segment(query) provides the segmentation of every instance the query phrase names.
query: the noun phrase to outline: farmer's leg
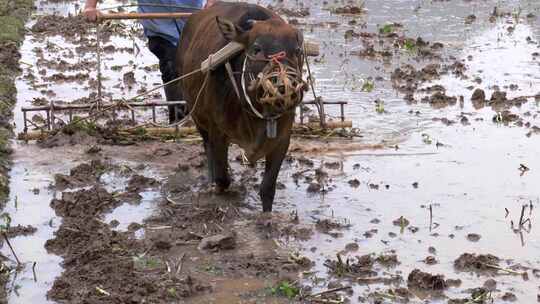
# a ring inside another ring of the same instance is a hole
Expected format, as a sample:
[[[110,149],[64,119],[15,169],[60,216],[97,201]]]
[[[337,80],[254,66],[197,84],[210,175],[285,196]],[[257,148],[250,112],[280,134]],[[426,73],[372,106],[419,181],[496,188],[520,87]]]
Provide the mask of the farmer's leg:
[[[159,60],[159,66],[162,76],[163,83],[168,82],[178,77],[176,69],[175,60],[177,47],[170,42],[168,40],[158,36],[153,36],[148,38],[148,46],[150,50]],[[183,98],[178,81],[164,88],[167,101],[178,101],[183,99]],[[169,109],[169,123],[173,123],[181,119],[185,116],[185,107],[177,107],[171,106]]]

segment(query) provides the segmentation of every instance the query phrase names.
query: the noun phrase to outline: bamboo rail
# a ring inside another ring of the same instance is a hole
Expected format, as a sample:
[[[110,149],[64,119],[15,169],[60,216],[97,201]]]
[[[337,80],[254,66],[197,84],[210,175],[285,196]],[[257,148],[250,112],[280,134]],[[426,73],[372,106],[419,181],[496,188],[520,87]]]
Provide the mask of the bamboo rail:
[[[134,128],[119,130],[119,134],[132,135],[137,134],[140,130],[144,130],[146,135],[155,136],[174,136],[179,137],[191,135],[196,135],[198,132],[195,127],[183,127],[179,128],[171,127],[141,127],[139,128]],[[52,131],[26,131],[18,134],[17,139],[26,141],[37,140],[46,138]],[[326,123],[326,128],[330,129],[352,128],[352,121],[331,121]],[[312,123],[300,124],[294,123],[293,130],[297,130],[305,128],[316,129],[320,129],[320,124],[317,122],[310,122]]]

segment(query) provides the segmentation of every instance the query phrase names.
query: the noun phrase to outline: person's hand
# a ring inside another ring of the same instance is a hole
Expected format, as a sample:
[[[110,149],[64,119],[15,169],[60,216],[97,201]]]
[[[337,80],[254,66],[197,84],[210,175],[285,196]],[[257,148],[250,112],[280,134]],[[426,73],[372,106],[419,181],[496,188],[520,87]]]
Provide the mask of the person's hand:
[[[99,11],[95,8],[90,7],[87,7],[83,10],[83,14],[86,19],[87,20],[91,22],[96,22],[99,16]]]
[[[205,6],[204,4],[204,9],[208,8],[214,5],[217,1],[218,0],[207,0]]]

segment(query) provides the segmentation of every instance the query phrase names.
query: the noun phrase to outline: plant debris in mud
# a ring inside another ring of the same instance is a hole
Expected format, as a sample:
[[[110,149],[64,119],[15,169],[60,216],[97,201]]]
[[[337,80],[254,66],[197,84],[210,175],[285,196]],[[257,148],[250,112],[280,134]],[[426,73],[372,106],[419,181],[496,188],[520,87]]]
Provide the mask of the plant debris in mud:
[[[498,267],[499,265],[500,259],[494,255],[488,254],[481,254],[463,253],[459,258],[454,261],[454,266],[457,270],[464,271],[474,271],[479,272],[493,270],[493,266]]]
[[[397,219],[392,222],[394,226],[397,226],[402,228],[407,227],[410,223],[410,221],[402,216],[401,217]]]
[[[352,275],[357,276],[376,276],[377,272],[373,271],[372,268],[375,262],[375,260],[372,255],[357,256],[353,259],[348,257],[344,262],[341,255],[337,253],[337,260],[326,260],[324,265],[335,275],[339,277]]]
[[[148,301],[154,303],[168,303],[207,289],[189,276],[171,276],[159,258],[148,255],[144,242],[136,239],[132,232],[119,232],[111,230],[110,226],[97,219],[120,204],[112,195],[97,184],[93,189],[62,193],[62,199],[53,199],[51,206],[59,216],[63,217],[62,224],[55,234],[55,238],[48,240],[45,245],[48,250],[63,257],[64,272],[57,278],[48,294],[49,299],[61,302],[78,303],[138,303]],[[147,262],[141,263],[141,259]]]
[[[288,281],[280,281],[276,286],[271,288],[270,291],[272,295],[281,296],[287,297],[289,299],[293,299],[300,294],[300,290],[295,284]]]
[[[351,227],[351,223],[344,219],[330,218],[327,219],[317,220],[316,224],[316,228],[320,231],[324,233],[329,233],[335,230],[337,230],[346,229]]]
[[[347,5],[348,6],[338,7],[331,9],[331,12],[335,14],[347,14],[356,15],[364,13],[363,3],[361,6]]]
[[[407,288],[398,288],[394,289],[389,289],[383,292],[381,291],[370,292],[367,298],[373,300],[369,303],[388,303],[388,299],[393,303],[408,303],[413,295]],[[360,302],[367,302],[363,298],[359,297]]]
[[[38,229],[30,225],[26,226],[18,225],[16,226],[9,226],[7,230],[6,235],[7,237],[12,238],[19,236],[26,236],[34,234],[37,230]]]
[[[271,10],[280,15],[283,15],[288,17],[292,17],[301,18],[306,17],[310,15],[310,12],[308,8],[303,8],[291,9],[283,7],[275,7],[271,5],[270,4],[267,8]]]
[[[347,276],[348,277],[369,277],[370,279],[374,279],[381,282],[392,281],[398,278],[372,278],[376,277],[378,273],[372,268],[376,263],[384,267],[393,267],[399,264],[397,255],[390,253],[388,254],[382,254],[378,255],[372,254],[368,254],[352,258],[348,257],[344,261],[341,255],[337,254],[337,260],[326,260],[324,264],[331,272],[333,274],[339,277]]]

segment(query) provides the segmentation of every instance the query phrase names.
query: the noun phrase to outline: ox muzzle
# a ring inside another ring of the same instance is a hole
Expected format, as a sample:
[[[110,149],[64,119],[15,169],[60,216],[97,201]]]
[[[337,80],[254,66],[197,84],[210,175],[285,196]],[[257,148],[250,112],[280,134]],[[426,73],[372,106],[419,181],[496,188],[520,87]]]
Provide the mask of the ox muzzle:
[[[263,59],[255,58],[247,54],[243,65],[241,80],[244,96],[246,101],[249,105],[251,110],[258,118],[266,120],[266,134],[268,138],[275,138],[277,135],[277,119],[285,113],[292,111],[302,102],[304,92],[308,89],[307,82],[303,80],[301,71],[303,61],[293,62],[287,58],[287,54],[283,51]],[[262,70],[255,77],[249,66],[256,61],[263,61],[267,63]],[[257,104],[262,111],[257,110],[253,102]],[[250,95],[254,96],[253,101]],[[246,87],[246,81],[248,81],[248,85]]]

